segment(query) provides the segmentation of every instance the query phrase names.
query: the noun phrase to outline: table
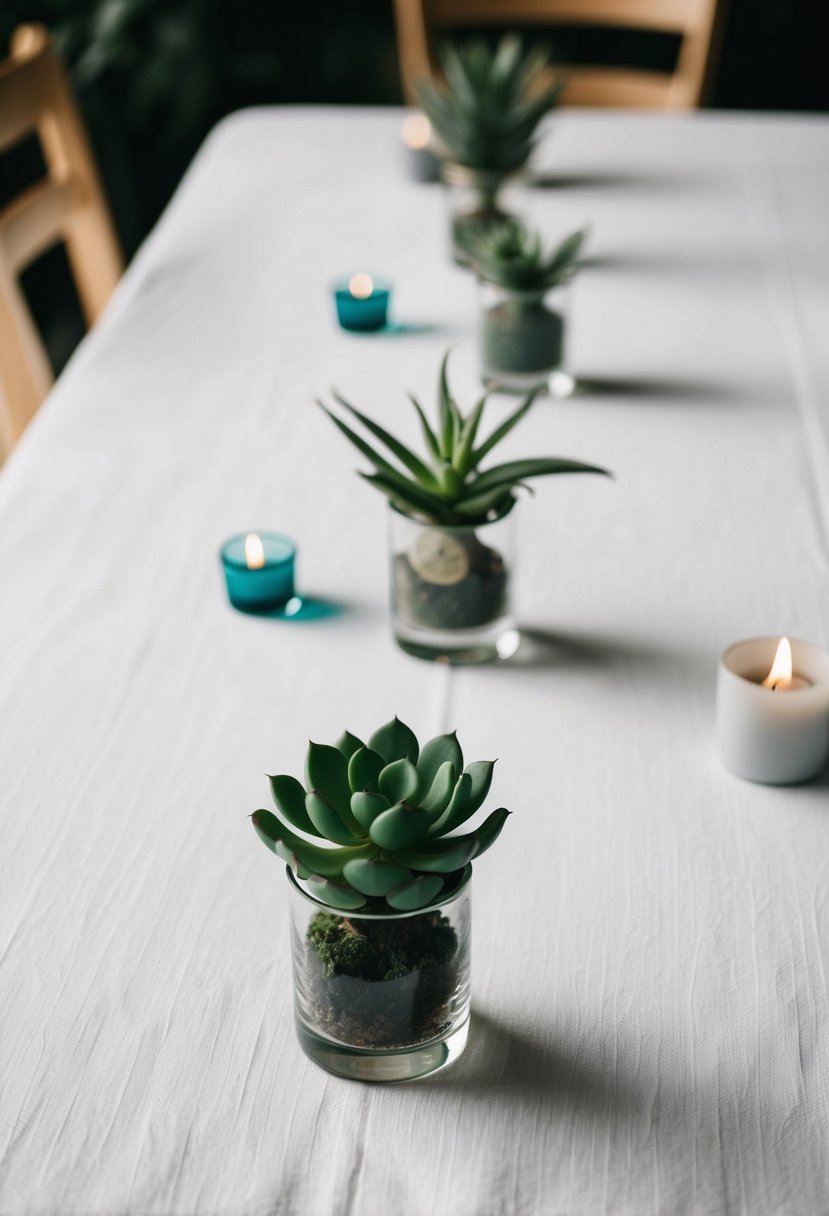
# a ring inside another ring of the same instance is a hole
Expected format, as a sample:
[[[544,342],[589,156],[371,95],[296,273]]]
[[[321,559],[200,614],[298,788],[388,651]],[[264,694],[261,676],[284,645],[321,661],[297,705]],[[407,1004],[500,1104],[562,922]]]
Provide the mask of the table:
[[[829,622],[829,244],[825,228],[829,125],[821,119],[711,114],[676,117],[568,112],[550,123],[539,158],[550,185],[533,193],[535,217],[550,236],[591,219],[591,262],[573,291],[573,365],[592,388],[567,402],[541,402],[503,452],[571,455],[611,466],[617,480],[553,478],[520,507],[520,615],[532,642],[503,667],[449,671],[396,651],[386,623],[385,506],[352,472],[359,460],[312,403],[331,384],[406,433],[408,387],[431,401],[441,351],[455,343],[453,378],[463,402],[477,390],[474,283],[448,263],[441,190],[406,182],[399,163],[398,111],[263,109],[228,118],[213,132],[98,328],[84,343],[0,477],[0,632],[4,651],[0,748],[0,1211],[5,1216],[634,1216],[738,1213],[814,1216],[829,1211],[829,997],[829,780],[792,790],[755,787],[722,772],[711,751],[716,656],[737,638],[784,631],[826,645]],[[498,846],[475,868],[472,1033],[466,1056],[448,1072],[410,1086],[368,1087],[329,1077],[304,1060],[293,1037],[284,875],[244,819],[268,798],[263,772],[299,770],[307,739],[367,732],[396,712],[423,736],[457,725],[468,756],[499,756],[492,803],[514,810]],[[325,619],[288,624],[236,615],[224,600],[216,548],[229,533],[272,526],[298,538],[300,586],[342,609]],[[336,330],[327,286],[354,267],[380,271],[395,280],[397,331],[371,337]]]

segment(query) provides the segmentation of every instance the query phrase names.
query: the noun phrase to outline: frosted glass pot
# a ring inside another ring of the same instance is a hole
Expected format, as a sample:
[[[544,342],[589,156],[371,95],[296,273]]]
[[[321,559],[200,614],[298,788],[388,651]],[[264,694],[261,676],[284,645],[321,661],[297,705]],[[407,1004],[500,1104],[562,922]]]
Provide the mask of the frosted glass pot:
[[[375,900],[385,912],[333,910],[304,892],[288,866],[296,1028],[301,1048],[314,1062],[336,1075],[364,1081],[389,1082],[414,1079],[444,1068],[460,1055],[467,1041],[470,1005],[470,866],[465,867],[451,892],[428,907],[409,913],[390,913],[384,901]]]
[[[452,256],[459,266],[468,266],[470,261],[469,247],[494,227],[508,220],[519,218],[524,209],[525,178],[521,172],[512,174],[474,169],[446,162],[442,167],[441,174],[447,192]]]
[[[519,639],[511,609],[511,591],[514,562],[512,512],[478,526],[447,526],[420,522],[391,507],[390,512],[390,604],[394,637],[402,649],[416,657],[459,663],[481,663],[511,656],[518,647]]]
[[[551,396],[569,396],[575,383],[566,370],[566,289],[560,287],[546,292],[517,291],[481,280],[479,287],[480,305],[479,337],[482,381],[510,392],[523,393],[543,383]]]

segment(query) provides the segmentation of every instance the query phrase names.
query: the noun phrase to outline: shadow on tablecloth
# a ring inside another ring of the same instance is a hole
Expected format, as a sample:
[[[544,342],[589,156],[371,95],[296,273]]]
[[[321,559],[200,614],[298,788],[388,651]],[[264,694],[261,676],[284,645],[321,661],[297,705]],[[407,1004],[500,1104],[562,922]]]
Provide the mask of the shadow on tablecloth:
[[[703,656],[672,648],[649,640],[565,630],[556,632],[529,622],[520,624],[521,644],[512,658],[503,661],[501,666],[541,670],[606,670],[640,668],[649,674],[673,680],[680,676],[686,682],[697,677],[707,685],[712,681],[711,671]]]
[[[445,1072],[425,1081],[410,1083],[405,1089],[410,1090],[423,1086],[441,1087],[447,1099],[455,1095],[465,1104],[478,1093],[487,1104],[538,1108],[570,1105],[603,1110],[615,1117],[624,1112],[639,1109],[652,1100],[653,1094],[642,1077],[626,1071],[618,1058],[613,1062],[592,1058],[574,1042],[572,1053],[563,1046],[546,1045],[515,1029],[473,1010],[468,1045],[461,1059]]]
[[[627,402],[636,399],[664,404],[666,400],[704,404],[730,404],[736,401],[746,401],[756,408],[759,399],[754,385],[700,379],[638,376],[616,377],[580,373],[577,378],[573,398],[605,397],[622,398]]]

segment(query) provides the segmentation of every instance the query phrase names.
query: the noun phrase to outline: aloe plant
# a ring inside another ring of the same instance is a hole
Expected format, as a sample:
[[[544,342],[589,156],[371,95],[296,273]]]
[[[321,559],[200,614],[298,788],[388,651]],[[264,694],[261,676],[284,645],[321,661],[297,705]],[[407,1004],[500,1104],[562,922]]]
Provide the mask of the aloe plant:
[[[538,126],[544,116],[556,105],[563,87],[562,80],[549,80],[549,57],[547,51],[538,47],[525,52],[520,38],[511,33],[503,36],[494,50],[480,37],[458,46],[447,43],[439,56],[446,83],[426,79],[418,87],[419,101],[450,161],[467,168],[507,174],[523,166],[530,156]]]
[[[410,399],[417,414],[426,449],[421,457],[334,390],[333,395],[340,407],[354,417],[369,434],[383,445],[396,464],[386,457],[321,401],[317,402],[343,434],[374,467],[374,472],[359,475],[388,497],[398,510],[422,521],[450,526],[477,525],[506,514],[515,505],[515,489],[532,478],[567,473],[609,474],[605,468],[559,457],[531,457],[480,468],[483,461],[527,414],[541,388],[531,391],[520,406],[482,440],[478,436],[489,394],[484,394],[467,414],[462,413],[450,392],[447,376],[448,352],[442,363],[439,378],[438,424],[432,427],[416,397]]]
[[[576,271],[579,256],[587,236],[587,229],[573,232],[554,248],[545,248],[538,231],[530,231],[518,222],[509,221],[491,230],[469,244],[468,251],[473,265],[480,277],[509,291],[543,293],[570,280]]]
[[[481,329],[481,345],[484,381],[497,382],[507,389],[525,391],[528,383],[544,380],[562,363],[564,344],[564,320],[559,311],[543,298],[546,293],[572,279],[587,231],[575,231],[554,248],[545,248],[539,234],[528,230],[517,222],[507,222],[467,242],[468,257],[482,282],[492,284],[501,290],[485,292]]]
[[[454,834],[480,809],[490,790],[494,761],[475,761],[467,765],[455,733],[436,736],[421,749],[413,731],[396,717],[373,733],[366,744],[347,730],[334,746],[311,742],[306,753],[305,784],[290,775],[270,776],[271,793],[281,816],[262,808],[252,814],[253,827],[267,846],[290,865],[315,897],[332,908],[349,911],[365,907],[408,912],[428,905],[456,883],[466,865],[483,854],[497,839],[509,813],[504,807],[493,811],[475,830]]]

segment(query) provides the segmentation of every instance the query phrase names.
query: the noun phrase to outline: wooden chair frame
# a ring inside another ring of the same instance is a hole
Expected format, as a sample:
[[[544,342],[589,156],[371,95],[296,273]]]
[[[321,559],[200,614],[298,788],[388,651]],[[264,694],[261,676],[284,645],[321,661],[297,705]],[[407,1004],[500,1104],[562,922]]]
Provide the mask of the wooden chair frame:
[[[571,67],[567,72],[566,105],[621,106],[667,109],[686,109],[700,105],[708,77],[723,0],[716,0],[395,0],[398,47],[405,96],[412,105],[416,103],[416,84],[436,71],[433,32],[491,25],[515,28],[525,24],[596,25],[661,31],[680,35],[682,39],[677,65],[673,73],[614,67]]]
[[[7,150],[29,134],[38,134],[47,168],[45,176],[0,210],[0,449],[10,450],[38,408],[54,380],[49,361],[19,285],[19,274],[51,246],[64,241],[86,323],[91,326],[101,313],[123,270],[123,262],[86,135],[63,71],[43,26],[20,26],[13,35],[10,58],[0,65],[0,153]]]

